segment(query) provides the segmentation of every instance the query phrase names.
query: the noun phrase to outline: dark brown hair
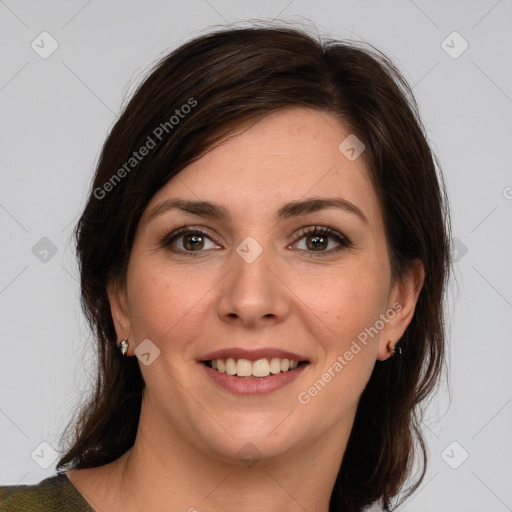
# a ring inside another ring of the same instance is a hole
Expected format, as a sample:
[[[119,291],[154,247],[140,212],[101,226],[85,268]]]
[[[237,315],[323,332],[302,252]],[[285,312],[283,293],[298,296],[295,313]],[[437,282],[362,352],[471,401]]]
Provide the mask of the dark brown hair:
[[[106,289],[107,281],[124,282],[137,224],[150,199],[168,180],[218,142],[224,129],[284,108],[300,106],[327,112],[336,117],[367,146],[363,155],[379,197],[384,217],[393,277],[398,279],[406,273],[414,259],[422,260],[426,275],[413,318],[399,343],[403,353],[377,363],[360,399],[356,417],[331,498],[330,510],[355,512],[378,500],[388,509],[412,475],[412,463],[421,450],[421,473],[404,498],[415,492],[426,472],[427,455],[421,429],[422,403],[436,389],[445,361],[445,330],[443,318],[443,299],[449,268],[449,216],[442,178],[426,139],[412,91],[390,60],[370,45],[325,39],[282,25],[258,25],[248,28],[225,28],[190,41],[163,58],[140,85],[112,129],[102,149],[91,192],[75,231],[80,272],[83,310],[95,333],[98,355],[97,378],[94,391],[65,431],[72,439],[57,468],[91,468],[114,461],[134,445],[144,385],[137,359],[120,357]],[[136,158],[134,152],[140,156],[142,147],[150,148],[144,157]]]

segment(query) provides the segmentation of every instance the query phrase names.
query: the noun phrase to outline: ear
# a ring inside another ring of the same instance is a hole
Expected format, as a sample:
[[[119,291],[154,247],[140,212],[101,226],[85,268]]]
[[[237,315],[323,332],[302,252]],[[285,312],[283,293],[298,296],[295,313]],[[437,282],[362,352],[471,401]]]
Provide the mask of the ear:
[[[424,283],[425,275],[424,265],[419,259],[415,259],[411,265],[407,273],[399,278],[393,286],[389,295],[388,308],[386,314],[388,320],[381,332],[377,359],[382,361],[388,359],[391,355],[387,348],[388,339],[392,350],[403,335],[406,329],[412,320],[419,295]]]
[[[107,291],[110,305],[111,313],[117,336],[117,344],[131,336],[131,324],[128,313],[127,305],[126,288],[116,281],[112,280],[107,284]],[[129,347],[127,355],[133,355],[129,353],[133,351],[133,342],[131,347]]]

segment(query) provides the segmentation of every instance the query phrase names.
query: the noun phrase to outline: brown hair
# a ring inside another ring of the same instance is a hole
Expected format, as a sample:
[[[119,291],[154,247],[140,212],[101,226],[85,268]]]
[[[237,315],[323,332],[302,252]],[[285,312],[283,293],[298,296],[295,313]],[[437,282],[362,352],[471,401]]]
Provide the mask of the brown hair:
[[[389,59],[369,45],[321,39],[298,29],[269,25],[224,29],[195,38],[163,58],[140,85],[112,129],[102,149],[90,195],[75,232],[81,280],[82,307],[96,337],[98,354],[97,380],[93,394],[81,407],[77,419],[69,423],[73,440],[56,468],[88,468],[108,464],[134,445],[144,385],[137,359],[120,357],[106,289],[109,280],[124,281],[137,223],[151,198],[168,180],[219,141],[221,129],[294,105],[320,110],[335,116],[366,145],[365,160],[379,197],[384,217],[393,277],[400,279],[415,258],[422,260],[426,275],[413,318],[400,341],[402,354],[377,363],[360,399],[356,417],[331,498],[330,511],[358,511],[379,499],[387,509],[412,474],[412,464],[420,447],[423,471],[402,502],[416,490],[426,473],[427,455],[420,427],[423,412],[419,405],[435,390],[445,361],[445,333],[442,304],[449,267],[449,215],[442,177],[436,170],[436,159],[431,153],[410,87]],[[133,157],[144,146],[150,149],[142,159]]]

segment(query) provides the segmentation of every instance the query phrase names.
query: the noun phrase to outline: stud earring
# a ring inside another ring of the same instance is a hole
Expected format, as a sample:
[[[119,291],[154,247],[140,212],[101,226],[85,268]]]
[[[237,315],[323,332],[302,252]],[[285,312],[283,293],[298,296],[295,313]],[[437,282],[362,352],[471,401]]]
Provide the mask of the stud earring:
[[[123,357],[127,355],[129,344],[128,339],[122,340],[119,346],[120,351]]]
[[[396,351],[396,347],[391,348],[391,340],[389,339],[386,346],[388,353],[389,351],[392,357],[394,355]],[[401,347],[398,347],[398,355],[401,355],[402,351],[401,352]]]

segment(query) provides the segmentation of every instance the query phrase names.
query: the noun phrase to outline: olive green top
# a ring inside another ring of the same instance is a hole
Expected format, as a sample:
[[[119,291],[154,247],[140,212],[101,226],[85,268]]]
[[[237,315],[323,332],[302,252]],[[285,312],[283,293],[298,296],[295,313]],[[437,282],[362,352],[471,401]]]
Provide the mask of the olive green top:
[[[58,474],[48,478],[34,485],[0,486],[0,512],[95,512],[83,497],[69,480],[65,474],[59,473]],[[385,510],[376,504],[364,510],[366,512],[379,512]]]
[[[22,485],[0,486],[0,512],[95,512],[69,480],[66,475],[61,472],[34,485]]]

